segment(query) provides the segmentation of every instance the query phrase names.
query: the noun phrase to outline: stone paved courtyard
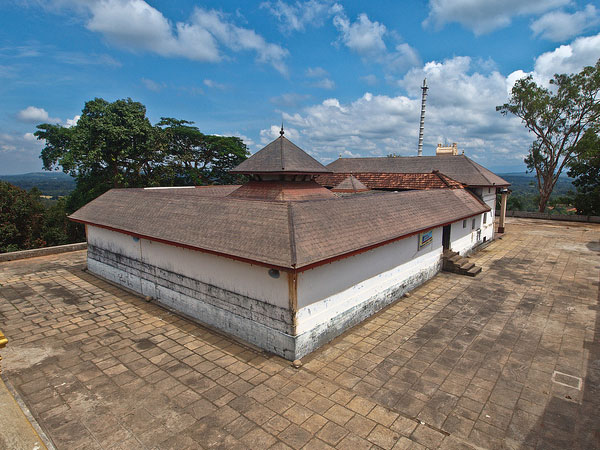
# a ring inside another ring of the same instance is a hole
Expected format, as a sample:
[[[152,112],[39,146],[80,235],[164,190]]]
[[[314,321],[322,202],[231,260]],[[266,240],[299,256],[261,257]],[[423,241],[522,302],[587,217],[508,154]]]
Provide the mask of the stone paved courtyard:
[[[474,279],[445,272],[304,359],[302,369],[293,369],[288,361],[256,350],[162,309],[84,272],[86,251],[0,263],[0,327],[10,341],[3,353],[3,376],[17,391],[58,449],[136,448],[295,448],[383,449],[426,448],[600,449],[600,290],[600,225],[512,219],[508,223],[508,233],[472,258],[484,271]]]

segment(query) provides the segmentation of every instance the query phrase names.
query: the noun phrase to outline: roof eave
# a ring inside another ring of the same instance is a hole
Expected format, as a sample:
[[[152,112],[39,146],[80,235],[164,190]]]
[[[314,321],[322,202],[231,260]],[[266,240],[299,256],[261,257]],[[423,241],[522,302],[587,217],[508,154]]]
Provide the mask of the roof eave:
[[[174,241],[162,239],[156,237],[138,233],[109,226],[79,219],[68,216],[69,220],[86,225],[93,226],[125,234],[133,237],[140,238],[164,244],[215,255],[238,261],[270,268],[274,268],[281,271],[291,272],[295,271],[293,265],[286,266],[270,262],[252,259],[200,247],[190,245]]]

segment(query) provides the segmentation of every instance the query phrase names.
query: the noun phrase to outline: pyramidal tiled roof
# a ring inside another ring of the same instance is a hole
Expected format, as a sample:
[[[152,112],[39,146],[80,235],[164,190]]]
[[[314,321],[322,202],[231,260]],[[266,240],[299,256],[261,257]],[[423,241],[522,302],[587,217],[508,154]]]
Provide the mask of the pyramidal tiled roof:
[[[350,175],[343,180],[331,190],[337,192],[363,192],[369,190],[369,188],[359,180],[352,175]]]
[[[293,143],[284,137],[282,129],[280,137],[275,140],[253,155],[233,169],[232,168],[231,173],[253,174],[278,173],[299,174],[322,173],[332,173],[330,170]]]

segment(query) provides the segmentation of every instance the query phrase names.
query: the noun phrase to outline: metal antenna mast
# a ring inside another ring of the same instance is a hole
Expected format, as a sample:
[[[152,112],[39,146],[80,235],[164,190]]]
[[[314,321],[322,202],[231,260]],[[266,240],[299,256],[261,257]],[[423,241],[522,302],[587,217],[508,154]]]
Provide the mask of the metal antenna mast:
[[[428,88],[425,77],[423,81],[423,86],[421,87],[422,91],[422,103],[420,123],[419,137],[418,146],[418,156],[422,156],[423,141],[424,129],[425,114],[426,104],[426,100]]]

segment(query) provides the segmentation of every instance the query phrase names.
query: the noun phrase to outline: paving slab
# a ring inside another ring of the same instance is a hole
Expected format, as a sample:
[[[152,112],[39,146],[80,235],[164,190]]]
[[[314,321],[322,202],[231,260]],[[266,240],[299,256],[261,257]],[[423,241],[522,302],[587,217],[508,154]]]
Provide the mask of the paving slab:
[[[85,251],[0,263],[0,326],[11,344],[2,351],[4,374],[57,449],[252,448],[600,448],[600,290],[600,225],[508,218],[506,234],[470,258],[484,270],[475,278],[442,273],[305,358],[301,369],[294,369],[288,361],[265,353],[163,309],[85,272]]]

